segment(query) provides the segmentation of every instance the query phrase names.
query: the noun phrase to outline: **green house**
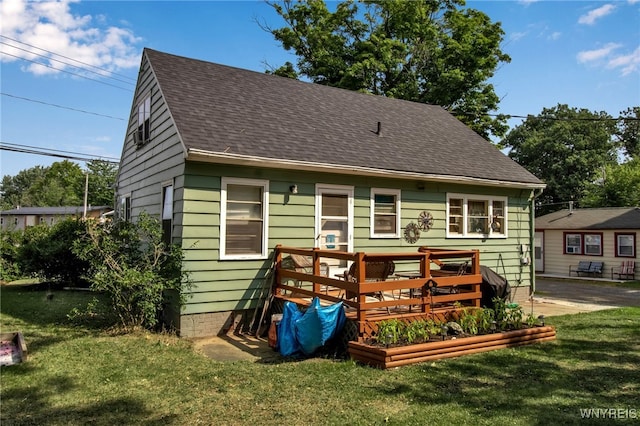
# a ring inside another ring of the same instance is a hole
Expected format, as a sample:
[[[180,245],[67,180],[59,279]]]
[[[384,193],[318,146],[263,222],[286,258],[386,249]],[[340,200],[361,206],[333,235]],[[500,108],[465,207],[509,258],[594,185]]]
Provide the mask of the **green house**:
[[[236,317],[255,308],[273,260],[275,245],[363,252],[414,252],[421,246],[480,250],[481,263],[506,276],[511,285],[528,289],[533,283],[533,201],[545,185],[441,107],[364,94],[240,69],[144,49],[117,180],[118,215],[125,220],[134,220],[143,211],[161,218],[166,239],[182,245],[185,251],[184,265],[194,283],[185,305],[175,312],[173,320],[182,336],[195,337],[217,334]],[[337,271],[346,265],[329,265]]]

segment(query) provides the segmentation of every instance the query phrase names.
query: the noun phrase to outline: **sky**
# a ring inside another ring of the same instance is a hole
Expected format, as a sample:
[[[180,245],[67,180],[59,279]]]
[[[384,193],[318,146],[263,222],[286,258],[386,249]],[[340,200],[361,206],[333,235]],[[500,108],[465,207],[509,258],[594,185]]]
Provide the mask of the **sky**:
[[[297,59],[257,23],[276,28],[284,26],[282,19],[264,1],[45,1],[1,0],[0,5],[0,141],[2,147],[28,146],[63,155],[118,160],[121,153],[142,51],[146,47],[169,53],[261,72]],[[617,116],[629,107],[640,105],[640,0],[588,1],[467,1],[467,7],[484,11],[493,22],[500,22],[505,33],[502,50],[511,57],[511,62],[502,64],[491,81],[501,101],[498,112],[515,116],[538,115],[543,109],[562,104]],[[47,166],[63,158],[0,150],[0,176],[15,176],[21,171],[38,165]],[[522,119],[514,118],[509,121],[511,128],[521,123]]]

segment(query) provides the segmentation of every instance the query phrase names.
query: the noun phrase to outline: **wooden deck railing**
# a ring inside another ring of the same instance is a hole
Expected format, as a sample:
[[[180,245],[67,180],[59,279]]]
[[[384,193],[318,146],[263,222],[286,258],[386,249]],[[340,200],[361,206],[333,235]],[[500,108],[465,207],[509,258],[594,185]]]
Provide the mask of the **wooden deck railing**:
[[[367,336],[367,321],[417,316],[428,316],[438,311],[452,310],[457,302],[465,306],[480,306],[482,278],[480,272],[479,250],[456,250],[422,247],[416,252],[400,253],[350,253],[331,250],[307,249],[277,245],[275,251],[276,279],[274,289],[274,296],[302,304],[309,303],[314,296],[328,302],[343,302],[347,309],[347,315],[357,322],[359,339]],[[367,280],[367,266],[382,262],[393,262],[395,272],[382,281]],[[337,260],[352,264],[351,268],[345,267],[339,272],[352,271],[347,280],[328,270],[327,264]]]

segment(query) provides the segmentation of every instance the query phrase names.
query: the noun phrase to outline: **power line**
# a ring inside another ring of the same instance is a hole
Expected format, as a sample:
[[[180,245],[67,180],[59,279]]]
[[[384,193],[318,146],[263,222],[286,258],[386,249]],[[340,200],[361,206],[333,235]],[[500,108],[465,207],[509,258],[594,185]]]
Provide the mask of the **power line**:
[[[52,157],[84,161],[99,160],[114,164],[120,163],[114,157],[104,156],[96,156],[88,154],[68,151],[44,148],[26,145],[9,143],[2,141],[0,143],[0,150],[4,150],[12,152],[24,153],[38,155],[48,156]]]
[[[120,74],[114,72],[103,68],[98,67],[94,65],[83,62],[76,59],[72,58],[38,47],[15,39],[4,35],[0,34],[0,37],[10,40],[14,42],[28,46],[35,49],[73,61],[88,67],[96,69],[101,71],[106,72],[112,75],[116,75],[124,78],[133,82],[134,83],[125,82],[128,84],[135,84],[136,80],[130,77]],[[34,52],[28,52],[31,53],[36,53]]]
[[[26,101],[32,102],[55,107],[83,113],[99,116],[117,120],[124,121],[126,120],[123,118],[97,113],[65,106],[55,104],[37,100],[18,96],[2,92],[0,92],[0,95],[7,96],[13,98],[20,99]]]
[[[2,41],[0,41],[0,45],[1,44],[5,45],[14,49],[20,50],[28,53],[34,55],[44,58],[48,60],[57,62],[74,68],[83,71],[98,75],[98,76],[108,78],[127,84],[134,85],[135,83],[112,77],[103,73],[108,71],[99,69],[102,72],[99,72],[74,65],[70,63],[51,57],[34,52],[25,49],[17,46],[12,45]],[[25,57],[21,59],[26,59]]]
[[[123,90],[127,91],[131,91],[131,89],[122,87],[92,78],[81,74],[75,73],[62,69],[43,63],[36,61],[20,57],[19,56],[0,51],[2,54],[16,58],[21,60],[30,62],[49,68],[62,72],[77,76],[83,78],[102,84],[117,88]]]

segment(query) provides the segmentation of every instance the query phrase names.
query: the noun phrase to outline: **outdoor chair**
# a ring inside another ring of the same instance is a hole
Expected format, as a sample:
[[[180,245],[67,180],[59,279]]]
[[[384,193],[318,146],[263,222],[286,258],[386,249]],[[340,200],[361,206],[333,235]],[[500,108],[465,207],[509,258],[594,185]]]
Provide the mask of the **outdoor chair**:
[[[580,273],[589,273],[590,269],[591,263],[590,261],[579,261],[577,266],[573,265],[572,264],[569,268],[569,275],[570,277],[572,272],[575,272],[577,276],[580,276]]]
[[[614,274],[618,276],[618,279],[634,279],[635,275],[635,262],[632,260],[624,260],[620,266],[611,268],[611,278],[614,279]]]
[[[592,276],[596,276],[597,275],[602,276],[602,272],[604,267],[604,263],[602,262],[591,262],[589,267],[588,274]]]
[[[282,260],[283,268],[295,270],[297,272],[301,272],[309,274],[313,274],[313,261],[311,257],[302,255],[295,254],[291,254]],[[327,263],[322,262],[320,265],[320,275],[324,276],[328,276],[329,268]],[[302,281],[296,280],[295,284],[297,288],[302,286]]]
[[[384,281],[395,272],[395,263],[392,261],[365,261],[365,281]],[[354,261],[348,271],[343,272],[345,273],[339,276],[346,281],[357,282],[356,271],[356,265]],[[345,297],[348,299],[356,298],[357,294],[347,291]],[[380,292],[375,292],[374,297],[384,301],[384,295]]]

